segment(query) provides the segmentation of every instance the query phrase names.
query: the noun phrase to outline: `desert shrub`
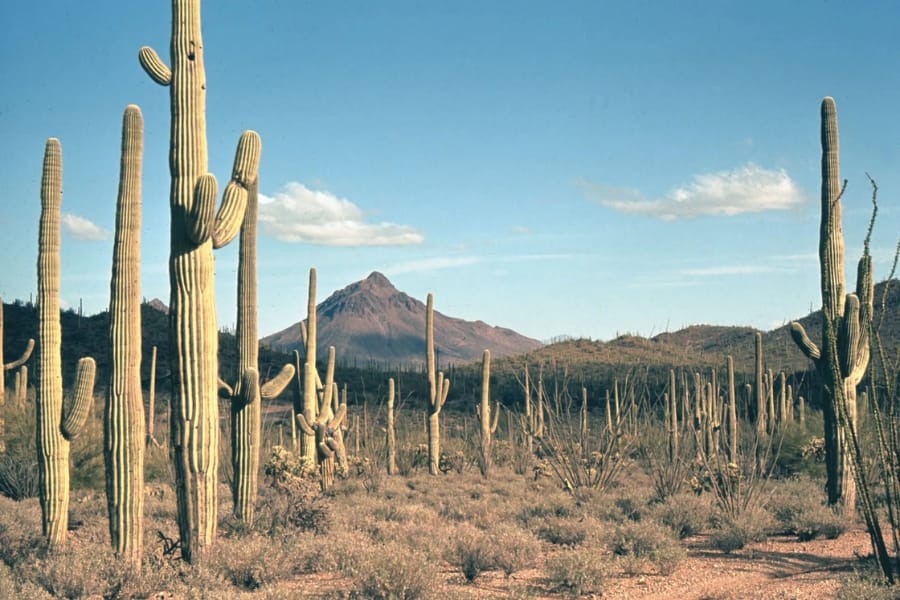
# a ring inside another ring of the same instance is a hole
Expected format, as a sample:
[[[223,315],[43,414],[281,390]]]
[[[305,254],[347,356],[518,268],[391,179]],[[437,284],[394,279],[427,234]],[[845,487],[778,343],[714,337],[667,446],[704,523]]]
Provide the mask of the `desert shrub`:
[[[540,552],[540,543],[534,535],[514,525],[500,523],[489,532],[495,546],[495,554],[494,559],[497,568],[501,569],[508,578],[514,573],[533,566],[536,558]]]
[[[603,583],[608,571],[602,561],[598,560],[595,549],[581,548],[570,548],[553,555],[547,559],[544,569],[551,589],[571,597],[576,598],[589,594],[602,594]]]
[[[494,569],[496,564],[495,542],[486,533],[471,526],[461,526],[456,529],[445,557],[448,563],[460,569],[467,582],[472,582],[484,571]]]
[[[576,546],[580,544],[585,540],[587,533],[583,521],[569,518],[548,517],[543,524],[537,529],[537,538],[556,545],[565,546]]]
[[[82,432],[72,442],[70,448],[70,485],[72,489],[87,489],[99,491],[105,491],[105,470],[103,450],[103,418],[96,414],[89,417]],[[95,413],[103,404],[95,399]],[[66,403],[70,400],[66,398]]]
[[[40,484],[35,443],[35,405],[31,401],[20,407],[13,402],[7,402],[0,410],[5,423],[4,439],[6,448],[0,456],[0,494],[14,500],[38,497]]]
[[[898,596],[896,585],[889,584],[873,564],[871,567],[854,573],[842,579],[840,587],[835,597],[845,600],[896,600]]]
[[[783,438],[776,462],[776,472],[779,476],[796,475],[801,474],[809,477],[820,478],[825,477],[824,448],[824,438],[814,433],[823,431],[822,419],[819,412],[807,411],[807,422],[805,428],[798,423],[791,423],[782,427]]]
[[[239,536],[219,543],[215,549],[214,565],[230,583],[239,588],[252,591],[272,584],[290,575],[293,567],[285,560],[285,554],[281,541],[254,534]]]
[[[621,495],[615,498],[614,503],[617,508],[625,519],[633,521],[640,521],[644,512],[647,507],[647,503],[646,498],[636,494]]]
[[[768,533],[774,525],[774,520],[770,513],[761,507],[754,507],[732,516],[722,512],[714,513],[712,520],[713,530],[710,536],[710,540],[713,546],[726,553],[741,549],[751,542],[760,542],[765,540]]]
[[[846,531],[847,523],[842,517],[826,506],[822,487],[805,476],[797,479],[784,481],[775,489],[771,498],[767,501],[766,506],[783,532],[788,534],[797,535],[802,542],[821,537],[834,539]]]
[[[437,570],[433,564],[399,546],[393,545],[379,546],[362,556],[344,571],[353,579],[351,594],[353,597],[377,600],[417,600],[437,597],[437,585],[438,575]]]
[[[699,533],[706,527],[711,508],[711,504],[706,496],[701,496],[691,493],[679,493],[668,497],[665,501],[652,505],[650,509],[652,514],[656,521],[672,530],[680,540]]]
[[[626,521],[615,528],[609,538],[608,545],[615,555],[622,557],[626,560],[626,571],[636,571],[641,564],[649,562],[655,566],[661,574],[668,575],[675,569],[680,561],[686,556],[686,552],[670,529],[650,521]]]

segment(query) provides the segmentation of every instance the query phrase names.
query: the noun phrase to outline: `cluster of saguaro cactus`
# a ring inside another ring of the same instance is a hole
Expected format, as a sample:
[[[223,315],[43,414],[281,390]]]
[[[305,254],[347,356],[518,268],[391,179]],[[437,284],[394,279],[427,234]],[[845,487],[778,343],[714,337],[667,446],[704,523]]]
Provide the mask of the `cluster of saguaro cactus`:
[[[341,402],[335,410],[332,405],[338,398],[337,385],[334,381],[335,349],[332,345],[329,349],[328,367],[315,420],[310,423],[302,412],[296,416],[297,422],[304,435],[312,437],[315,441],[316,457],[320,478],[320,487],[324,491],[330,488],[334,483],[336,462],[345,464],[345,452],[341,432],[341,428],[347,414],[347,401]],[[317,377],[313,368],[308,361],[305,365],[306,376],[313,380]]]
[[[40,482],[40,500],[42,512],[42,533],[50,546],[58,546],[65,542],[68,525],[69,479],[69,441],[77,436],[83,428],[93,402],[93,390],[96,366],[92,357],[79,360],[73,399],[64,411],[61,364],[60,287],[60,216],[62,196],[62,154],[60,142],[52,137],[46,144],[41,185],[41,212],[39,234],[37,275],[39,318],[38,353],[38,378],[36,408],[36,437]]]
[[[233,512],[235,517],[249,524],[253,523],[257,493],[261,442],[261,400],[274,398],[284,390],[294,376],[295,370],[292,364],[285,365],[276,377],[261,385],[259,381],[258,358],[259,347],[258,343],[256,243],[258,204],[258,177],[248,182],[247,203],[240,231],[237,292],[237,327],[236,335],[238,363],[238,376],[233,388],[220,380],[220,394],[230,399],[231,429],[231,458],[234,476],[232,483]]]
[[[870,354],[868,339],[874,312],[874,288],[871,258],[866,250],[858,264],[856,294],[845,294],[846,282],[844,267],[844,242],[841,219],[843,186],[840,177],[838,126],[835,101],[827,96],[821,104],[822,183],[819,252],[823,318],[822,342],[820,347],[811,340],[800,322],[791,323],[792,336],[799,348],[814,364],[823,384],[825,441],[828,504],[841,506],[845,514],[853,514],[856,492],[845,436],[848,430],[855,432],[856,418],[857,388],[869,364]]]
[[[171,65],[167,65],[152,48],[142,47],[139,53],[140,63],[152,80],[170,89],[171,119],[170,168],[171,176],[170,201],[171,213],[169,342],[173,392],[170,436],[175,464],[179,529],[184,559],[194,562],[201,561],[206,548],[213,543],[216,531],[218,468],[218,436],[217,361],[218,339],[214,286],[213,250],[229,243],[238,234],[247,200],[247,188],[257,177],[260,147],[258,136],[248,132],[243,135],[238,145],[232,175],[217,212],[215,207],[217,188],[215,177],[209,173],[206,134],[206,83],[199,0],[172,0]]]
[[[143,457],[145,430],[144,409],[140,375],[141,355],[140,235],[141,223],[141,172],[143,152],[143,120],[139,107],[131,105],[126,108],[123,120],[121,166],[117,206],[110,292],[110,320],[108,341],[110,366],[104,422],[104,449],[107,501],[111,542],[116,554],[135,566],[140,566],[143,549]]]
[[[488,477],[492,466],[492,435],[498,427],[500,410],[498,402],[493,414],[493,419],[490,403],[490,373],[491,357],[489,349],[483,352],[482,369],[481,401],[477,409],[480,427],[481,452],[479,466],[481,473],[484,477]]]
[[[433,324],[434,318],[433,296],[430,292],[427,297],[426,306],[426,373],[428,381],[429,395],[429,408],[427,418],[428,452],[429,458],[429,474],[436,475],[440,470],[440,413],[449,392],[450,382],[444,375],[443,371],[436,371]]]

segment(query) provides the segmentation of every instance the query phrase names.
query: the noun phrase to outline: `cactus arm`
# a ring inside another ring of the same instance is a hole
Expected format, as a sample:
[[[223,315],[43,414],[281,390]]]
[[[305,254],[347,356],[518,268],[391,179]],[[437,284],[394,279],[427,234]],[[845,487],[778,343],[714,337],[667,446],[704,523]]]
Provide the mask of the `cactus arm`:
[[[261,141],[259,135],[253,131],[245,131],[239,140],[236,151],[233,167],[231,180],[226,187],[222,202],[216,218],[212,236],[214,248],[220,248],[231,242],[240,230],[243,220],[248,201],[248,193],[250,186],[257,182],[261,149]]]
[[[211,238],[214,218],[215,205],[218,186],[215,176],[207,173],[197,179],[194,190],[194,201],[190,209],[186,223],[186,231],[189,241],[198,246],[205,244]]]
[[[259,394],[259,374],[258,369],[251,367],[244,370],[241,377],[240,388],[234,399],[238,400],[240,404],[245,405],[253,401]]]
[[[804,327],[799,322],[795,321],[791,323],[791,337],[803,353],[813,362],[817,362],[821,357],[821,351],[817,345],[810,339]]]
[[[340,428],[347,415],[347,404],[342,404],[337,413],[328,423],[328,427],[332,429],[336,429]]]
[[[22,355],[16,360],[3,364],[3,370],[12,370],[21,366],[30,359],[35,345],[35,339],[29,339],[26,345],[26,347]]]
[[[332,442],[333,445],[333,440],[326,440],[318,443],[318,450],[322,457],[326,459],[333,459],[335,455],[335,451],[328,442]]]
[[[217,379],[218,397],[225,399],[233,398],[235,395],[234,389],[226,382],[219,376]]]
[[[61,426],[61,432],[69,442],[76,438],[83,430],[85,423],[93,405],[93,394],[96,372],[96,364],[93,358],[87,357],[79,360],[76,373],[76,382],[72,400]]]
[[[172,81],[172,74],[171,70],[164,62],[153,48],[146,46],[140,49],[138,54],[139,62],[145,71],[151,79],[160,85],[165,86],[169,86]]]
[[[822,152],[821,165],[822,173],[820,243],[821,285],[825,318],[834,319],[844,314],[845,289],[846,283],[844,272],[844,240],[842,232],[842,210],[840,201],[843,189],[840,177],[838,126],[835,101],[830,97],[825,97],[821,105],[821,138]]]
[[[498,400],[495,404],[495,408],[493,416],[493,420],[490,429],[491,434],[496,433],[499,424],[500,404]]]
[[[439,389],[436,387],[435,372],[436,367],[435,360],[433,322],[433,294],[427,294],[426,307],[426,369],[428,381],[431,406],[435,405],[437,393]]]
[[[445,378],[442,372],[439,375],[438,380],[442,381],[441,392],[439,399],[437,410],[439,413],[442,408],[448,396],[450,387],[450,382],[449,378]]]
[[[260,387],[260,395],[262,399],[270,400],[275,398],[281,394],[295,376],[295,367],[289,363],[284,365],[277,375],[268,381]]]
[[[303,414],[304,413],[298,413],[296,416],[296,421],[303,433],[309,436],[315,436],[315,431],[310,425]]]
[[[326,371],[326,379],[322,388],[322,396],[319,411],[319,415],[324,415],[323,420],[327,421],[333,413],[332,408],[332,399],[335,394],[334,385],[335,353],[335,346],[330,346],[327,366]]]
[[[861,340],[860,323],[860,303],[858,297],[854,294],[848,294],[845,301],[845,312],[840,322],[837,334],[837,347],[841,377],[847,378],[855,368],[857,359],[858,346]]]

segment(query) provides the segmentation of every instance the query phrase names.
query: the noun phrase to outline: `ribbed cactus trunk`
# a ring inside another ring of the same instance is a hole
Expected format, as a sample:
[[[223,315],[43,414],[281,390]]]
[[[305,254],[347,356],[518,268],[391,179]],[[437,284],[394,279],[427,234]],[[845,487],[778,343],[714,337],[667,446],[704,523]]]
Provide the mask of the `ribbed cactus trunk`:
[[[258,179],[249,184],[247,205],[241,229],[239,242],[237,323],[238,365],[239,379],[230,402],[233,480],[232,491],[234,517],[252,525],[258,488],[261,434],[261,405],[258,364],[257,279],[257,259],[256,248],[258,201]]]
[[[143,151],[143,122],[141,113],[137,106],[132,105],[126,108],[123,121],[121,167],[117,207],[110,296],[109,354],[110,368],[104,423],[104,449],[107,503],[112,546],[119,557],[135,567],[140,567],[143,548],[143,460],[145,440],[145,424],[140,372],[141,358],[141,280],[140,257],[141,207],[141,175]]]
[[[311,424],[315,422],[318,416],[317,395],[317,381],[318,377],[316,368],[317,352],[317,309],[316,305],[317,283],[317,273],[315,268],[311,268],[309,274],[306,334],[306,364],[304,369],[302,413],[307,422]],[[312,465],[316,465],[317,449],[317,444],[314,433],[301,432],[300,447],[300,455]]]
[[[851,468],[851,461],[845,438],[846,429],[856,429],[857,413],[857,388],[868,367],[870,356],[868,340],[874,309],[874,288],[871,259],[866,241],[866,251],[858,264],[856,293],[845,296],[846,280],[844,269],[844,240],[842,230],[842,183],[840,178],[838,126],[835,101],[827,96],[821,103],[822,183],[819,257],[820,261],[820,278],[824,317],[821,348],[812,342],[799,322],[791,323],[792,336],[799,347],[814,363],[822,381],[828,504],[839,506],[848,518],[855,511],[856,485]]]
[[[60,289],[60,217],[62,197],[62,154],[59,140],[52,138],[47,141],[44,157],[41,187],[41,210],[37,269],[39,322],[38,353],[38,377],[36,411],[36,441],[40,482],[39,494],[42,513],[42,533],[51,548],[65,543],[68,526],[69,483],[69,460],[70,440],[80,432],[90,411],[95,373],[94,359],[84,358],[79,361],[74,398],[69,410],[64,413],[61,362]]]
[[[491,355],[489,350],[484,350],[483,354],[482,367],[481,399],[478,411],[480,430],[480,468],[481,474],[485,477],[489,476],[492,466],[492,441],[490,395],[490,387]]]
[[[429,474],[436,475],[440,470],[440,413],[449,390],[449,379],[445,379],[443,372],[436,372],[436,366],[434,342],[434,318],[433,295],[429,292],[426,303],[426,365],[429,393],[429,408],[427,422],[427,427],[429,462]]]
[[[387,410],[386,445],[387,451],[387,471],[388,475],[395,475],[398,471],[396,459],[397,454],[396,445],[395,414],[395,382],[393,378],[389,378],[388,385]]]
[[[143,68],[154,81],[170,88],[171,115],[170,168],[171,239],[169,265],[170,285],[169,339],[173,393],[170,438],[174,455],[179,526],[183,559],[198,563],[215,539],[217,510],[219,413],[218,408],[218,334],[215,299],[213,249],[226,245],[237,235],[247,200],[247,186],[256,179],[259,159],[258,136],[242,136],[236,154],[232,177],[224,193],[220,208],[216,211],[217,182],[208,171],[205,111],[206,103],[206,83],[199,0],[172,0],[171,68],[165,64],[154,50],[144,46],[138,56]]]

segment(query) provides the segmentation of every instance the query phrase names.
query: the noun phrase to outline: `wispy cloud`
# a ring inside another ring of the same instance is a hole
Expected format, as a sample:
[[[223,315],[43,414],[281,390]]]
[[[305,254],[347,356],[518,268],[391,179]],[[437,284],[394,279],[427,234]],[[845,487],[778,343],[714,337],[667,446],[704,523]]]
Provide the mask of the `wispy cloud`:
[[[259,220],[263,233],[288,242],[299,242],[327,246],[393,246],[419,244],[424,241],[424,235],[413,227],[385,222],[373,223],[367,222],[365,213],[351,201],[340,198],[329,192],[311,189],[300,183],[290,182],[272,197],[260,195]]]
[[[728,276],[767,273],[775,271],[772,267],[760,265],[724,265],[722,266],[717,266],[689,269],[685,269],[680,272],[682,275],[692,277],[707,277]]]
[[[63,213],[61,216],[61,222],[62,228],[76,239],[88,241],[101,241],[109,239],[111,235],[110,231],[102,227],[83,217],[69,213]]]
[[[398,263],[383,269],[386,275],[392,275],[427,272],[437,270],[466,266],[482,262],[482,258],[475,256],[461,256],[459,257],[437,257],[413,260]]]
[[[646,198],[637,190],[587,183],[582,186],[589,197],[612,209],[625,213],[645,215],[665,220],[673,220],[707,215],[718,216],[733,216],[738,214],[795,208],[804,202],[804,194],[784,169],[770,170],[751,163],[734,170],[695,175],[689,184],[675,188],[661,198]]]

